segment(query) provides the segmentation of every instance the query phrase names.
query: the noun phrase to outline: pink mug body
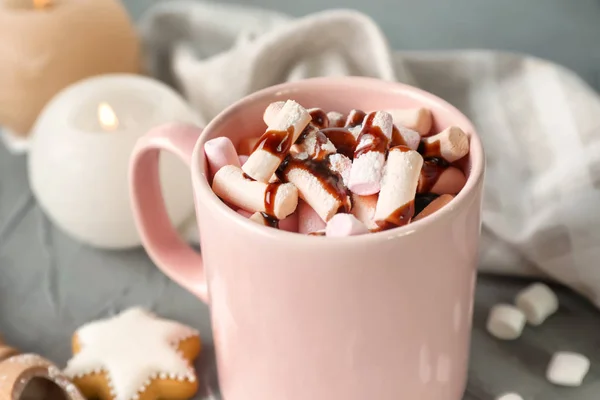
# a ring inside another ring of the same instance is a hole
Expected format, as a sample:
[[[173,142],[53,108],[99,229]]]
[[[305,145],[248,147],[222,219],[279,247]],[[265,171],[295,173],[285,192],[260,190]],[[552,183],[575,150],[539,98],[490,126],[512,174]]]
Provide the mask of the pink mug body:
[[[406,85],[367,78],[347,77],[343,78],[315,78],[266,88],[239,101],[217,116],[204,130],[179,124],[157,128],[139,141],[132,159],[131,186],[135,215],[146,250],[164,272],[210,305],[220,385],[224,400],[396,400],[400,399],[461,400],[466,384],[473,302],[476,273],[485,158],[481,144],[470,121],[454,107],[434,95]],[[270,102],[292,98],[304,106],[347,112],[355,107],[364,111],[425,106],[433,112],[435,131],[456,124],[470,135],[470,156],[462,164],[468,183],[453,201],[433,215],[403,227],[372,234],[343,238],[325,238],[286,232],[260,226],[230,209],[210,189],[203,147],[206,140],[225,135],[236,144],[243,138],[264,133],[263,112]],[[169,223],[161,199],[156,168],[159,150],[173,151],[191,167],[199,228],[202,257],[186,246]]]

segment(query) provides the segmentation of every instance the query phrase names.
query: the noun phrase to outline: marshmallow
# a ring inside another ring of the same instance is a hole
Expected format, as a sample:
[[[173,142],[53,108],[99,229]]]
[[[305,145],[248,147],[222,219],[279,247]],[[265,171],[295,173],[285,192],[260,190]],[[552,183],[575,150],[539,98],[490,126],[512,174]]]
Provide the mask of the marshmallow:
[[[361,131],[363,122],[366,117],[366,113],[361,110],[354,109],[350,111],[346,119],[345,126],[353,135],[357,139]]]
[[[352,214],[365,225],[368,229],[372,230],[376,230],[379,228],[374,219],[375,211],[378,198],[378,195],[360,196],[361,195],[352,194]]]
[[[245,155],[240,155],[239,157],[238,155],[239,165],[242,166],[248,161],[249,156]],[[273,174],[269,180],[269,183],[279,182],[279,180],[275,173]]]
[[[546,374],[547,380],[554,384],[564,386],[569,386],[573,387],[581,385],[585,376],[588,372],[590,367],[590,360],[586,357],[580,354],[572,352],[556,352],[553,356],[549,364]]]
[[[469,140],[467,135],[458,127],[452,126],[435,135],[422,139],[423,155],[425,157],[441,157],[450,163],[458,160],[468,154],[469,150]]]
[[[320,160],[324,159],[327,155],[332,154],[336,152],[336,148],[325,134],[324,134],[314,126],[309,126],[309,131],[301,135],[296,144],[294,144],[290,150],[290,154],[299,159],[307,159],[307,158]]]
[[[333,216],[328,222],[326,228],[326,236],[331,237],[344,237],[364,234],[369,233],[369,229],[360,221],[351,214],[340,213]]]
[[[457,194],[464,186],[466,182],[466,177],[460,169],[449,165],[446,161],[440,158],[425,159],[420,175],[419,182],[417,189],[417,193],[451,194]]]
[[[249,138],[245,138],[240,141],[238,145],[238,154],[247,156],[251,154],[259,140],[259,138],[255,137],[251,137]]]
[[[523,400],[523,399],[519,394],[515,393],[506,393],[496,398],[496,400]]]
[[[319,129],[324,129],[329,127],[330,123],[328,116],[322,109],[318,108],[312,108],[308,110],[308,111],[311,116],[311,125]]]
[[[374,217],[377,224],[382,228],[388,228],[407,224],[413,216],[414,210],[414,202],[418,181],[423,163],[423,158],[419,153],[404,146],[398,146],[390,149],[384,175],[382,181]]]
[[[525,316],[522,311],[512,305],[504,304],[498,304],[493,306],[488,317],[487,324],[487,328],[488,332],[498,339],[507,340],[512,340],[518,338],[521,334],[525,324]]]
[[[285,104],[285,101],[278,101],[276,102],[270,103],[265,110],[263,116],[263,120],[267,126],[271,126],[274,122],[277,117],[278,114],[281,110]]]
[[[366,117],[366,113],[364,111],[356,109],[354,109],[349,112],[345,122],[345,127],[349,128],[353,128],[359,126],[361,126],[363,122]]]
[[[263,182],[255,181],[245,176],[242,170],[238,167],[231,165],[227,165],[219,170],[215,175],[213,181],[212,188],[216,195],[225,201],[239,208],[250,211],[257,212],[264,212],[277,218],[282,219],[293,213],[296,208],[298,200],[298,191],[295,186],[291,184],[273,183],[268,184]]]
[[[326,224],[313,209],[313,208],[304,201],[300,200],[298,204],[297,212],[298,216],[298,232],[304,234],[310,234],[308,233],[324,230],[326,226]]]
[[[299,222],[298,214],[299,213],[295,212],[288,216],[284,219],[279,221],[279,229],[290,232],[298,232],[298,228]]]
[[[225,137],[217,137],[206,142],[204,146],[204,150],[209,166],[211,178],[221,168],[226,165],[240,166],[240,162],[235,147],[229,138]]]
[[[385,154],[389,146],[393,128],[392,118],[388,113],[382,112],[374,112],[368,114],[364,121],[361,131],[358,138],[358,143],[355,152],[348,187],[352,192],[361,195],[370,195],[379,192],[380,188],[380,183],[385,162]]]
[[[451,166],[442,171],[437,180],[433,185],[430,190],[431,193],[440,194],[450,194],[454,195],[460,192],[460,191],[464,186],[466,182],[466,178],[462,171],[455,167]]]
[[[329,127],[344,127],[345,125],[346,117],[341,113],[335,111],[331,111],[327,113],[327,115],[329,122]]]
[[[422,136],[426,136],[430,132],[432,125],[432,115],[429,109],[423,108],[412,108],[410,109],[397,109],[385,110],[392,115],[394,124],[399,127],[402,126],[417,132]]]
[[[420,174],[419,183],[417,187],[417,193],[429,193],[434,185],[437,183],[440,177],[448,167],[449,165],[446,161],[440,158],[432,158],[424,160],[424,162]]]
[[[287,154],[290,148],[310,121],[311,117],[307,110],[294,101],[288,100],[277,115],[273,122],[259,140],[256,148],[252,153],[242,169],[246,174],[257,181],[268,182],[271,177]]]
[[[421,138],[420,134],[413,130],[400,125],[394,125],[392,133],[391,142],[390,147],[394,147],[400,145],[405,145],[413,150],[417,150],[419,146]]]
[[[327,221],[340,210],[349,211],[351,207],[351,203],[341,179],[337,174],[331,174],[329,167],[325,161],[319,161],[307,160],[305,161],[288,158],[287,164],[283,169],[282,173],[286,181],[292,183],[298,190],[299,196],[311,206],[317,213],[323,221]]]
[[[343,185],[348,186],[349,179],[352,166],[352,160],[345,156],[339,153],[335,153],[330,155],[328,159],[329,161],[331,170],[338,173],[342,177]]]
[[[307,110],[311,116],[311,124],[320,129],[329,128],[329,121],[328,114],[319,108],[312,108]],[[284,100],[269,104],[265,111],[263,115],[263,119],[267,126],[271,126],[276,120],[277,116],[282,109],[285,104]]]
[[[547,318],[558,310],[559,304],[556,294],[546,285],[542,283],[534,283],[518,293],[515,299],[515,304],[525,315],[529,324],[536,326],[542,324]]]
[[[450,202],[454,197],[454,196],[447,194],[443,194],[435,199],[430,203],[419,213],[414,217],[413,222],[415,222],[428,216],[432,214],[440,209]]]

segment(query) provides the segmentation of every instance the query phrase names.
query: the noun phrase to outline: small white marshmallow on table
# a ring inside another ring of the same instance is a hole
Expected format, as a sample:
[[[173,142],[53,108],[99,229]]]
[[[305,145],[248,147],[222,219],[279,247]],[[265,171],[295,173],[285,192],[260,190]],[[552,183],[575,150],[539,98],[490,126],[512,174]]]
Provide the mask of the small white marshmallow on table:
[[[506,393],[496,398],[496,400],[523,400],[523,399],[519,394],[515,393]]]
[[[496,304],[490,311],[487,322],[487,331],[499,340],[514,340],[521,336],[522,331],[527,323],[533,327],[538,327],[559,309],[559,299],[549,286],[538,282],[530,285],[518,293],[515,298],[515,306],[508,304]],[[581,385],[590,368],[590,361],[586,356],[574,352],[558,351],[553,356],[547,367],[546,379],[555,385],[576,387]],[[514,393],[510,393],[498,398],[498,400],[518,400],[522,398]]]
[[[355,109],[345,115],[335,110],[326,111],[319,108],[306,108],[292,100],[273,102],[264,110],[263,119],[267,128],[261,137],[247,136],[238,143],[237,150],[229,138],[221,137],[210,140],[205,144],[205,154],[208,161],[212,189],[227,205],[261,225],[317,236],[342,237],[359,235],[405,225],[428,216],[450,202],[467,182],[463,172],[451,164],[467,155],[469,150],[468,136],[458,127],[451,126],[430,137],[432,119],[431,112],[424,108],[365,112]],[[415,203],[419,195],[425,195],[422,206],[416,208]]]

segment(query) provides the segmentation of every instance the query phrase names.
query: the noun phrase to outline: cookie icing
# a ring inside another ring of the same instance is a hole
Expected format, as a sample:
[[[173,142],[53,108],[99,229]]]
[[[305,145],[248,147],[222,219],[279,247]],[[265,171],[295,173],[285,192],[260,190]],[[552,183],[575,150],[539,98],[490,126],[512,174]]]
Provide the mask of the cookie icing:
[[[68,363],[64,371],[67,376],[74,378],[105,371],[114,400],[136,400],[153,379],[168,379],[195,381],[194,369],[177,349],[178,343],[199,334],[196,330],[177,322],[158,318],[150,312],[140,308],[131,308],[112,318],[89,323],[78,329],[76,333],[81,349]]]

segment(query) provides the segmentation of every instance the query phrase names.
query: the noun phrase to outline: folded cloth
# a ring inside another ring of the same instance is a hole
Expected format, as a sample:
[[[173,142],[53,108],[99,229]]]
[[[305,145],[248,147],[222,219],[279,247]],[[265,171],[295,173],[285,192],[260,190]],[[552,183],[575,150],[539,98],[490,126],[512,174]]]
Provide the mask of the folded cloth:
[[[254,91],[286,81],[318,76],[361,75],[392,81],[396,80],[423,88],[449,101],[471,118],[483,140],[487,159],[480,270],[498,273],[541,277],[556,280],[578,291],[600,307],[600,270],[595,266],[600,257],[600,97],[571,71],[546,61],[516,54],[484,51],[430,52],[392,52],[377,25],[367,16],[351,10],[336,10],[318,13],[299,19],[260,9],[195,2],[169,2],[157,6],[144,16],[139,26],[145,48],[146,65],[150,74],[179,88],[207,122],[231,103]]]

